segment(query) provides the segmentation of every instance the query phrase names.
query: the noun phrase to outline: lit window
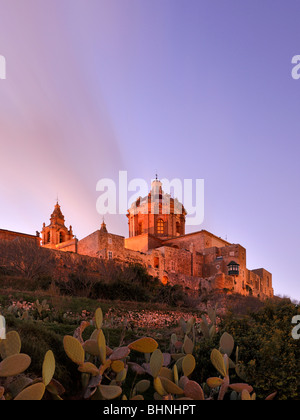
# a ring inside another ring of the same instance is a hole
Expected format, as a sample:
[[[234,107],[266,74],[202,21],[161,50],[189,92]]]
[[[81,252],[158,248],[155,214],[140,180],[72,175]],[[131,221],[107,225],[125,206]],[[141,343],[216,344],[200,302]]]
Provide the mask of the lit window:
[[[162,219],[159,219],[157,225],[157,233],[159,234],[163,234],[164,232],[164,223]]]
[[[228,265],[228,275],[237,275],[238,277],[239,273],[239,264],[233,261],[231,261]]]
[[[167,276],[163,276],[162,280],[162,284],[165,285],[169,284],[168,283],[168,277]]]

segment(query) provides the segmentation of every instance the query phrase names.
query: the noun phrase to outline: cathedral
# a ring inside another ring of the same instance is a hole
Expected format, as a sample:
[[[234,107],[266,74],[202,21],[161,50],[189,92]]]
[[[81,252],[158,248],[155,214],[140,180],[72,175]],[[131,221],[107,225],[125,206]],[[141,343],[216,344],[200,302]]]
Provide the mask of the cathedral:
[[[172,198],[169,194],[164,193],[162,183],[157,179],[152,182],[148,196],[138,198],[131,206],[127,213],[129,234],[127,238],[109,232],[104,220],[99,229],[79,241],[74,235],[72,227],[65,227],[65,218],[57,201],[48,226],[44,222],[41,235],[38,231],[36,237],[29,235],[19,234],[37,240],[40,246],[61,252],[69,252],[100,259],[113,260],[120,264],[142,264],[151,276],[159,279],[163,284],[180,285],[186,290],[192,290],[200,294],[214,290],[222,290],[231,293],[254,296],[263,300],[274,295],[272,284],[272,274],[263,268],[248,270],[246,260],[246,249],[238,244],[233,244],[205,230],[185,234],[186,212],[184,207],[176,198]],[[12,235],[18,235],[16,232],[0,231],[0,239]]]

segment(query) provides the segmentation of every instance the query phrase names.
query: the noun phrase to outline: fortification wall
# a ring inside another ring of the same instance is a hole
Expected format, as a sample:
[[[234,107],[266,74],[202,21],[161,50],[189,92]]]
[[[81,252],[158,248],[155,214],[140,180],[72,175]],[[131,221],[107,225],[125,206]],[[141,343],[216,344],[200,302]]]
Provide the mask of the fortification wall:
[[[41,240],[39,236],[35,235],[36,236],[17,232],[6,230],[0,229],[0,240],[11,241],[12,241],[19,238],[35,242],[39,245]]]

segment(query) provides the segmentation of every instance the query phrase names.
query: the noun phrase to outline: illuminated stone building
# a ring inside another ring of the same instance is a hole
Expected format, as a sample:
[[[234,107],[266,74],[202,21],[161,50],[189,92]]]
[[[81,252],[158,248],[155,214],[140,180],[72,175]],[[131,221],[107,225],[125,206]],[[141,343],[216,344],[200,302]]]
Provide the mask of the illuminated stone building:
[[[180,285],[186,290],[190,290],[199,294],[217,290],[256,296],[262,299],[273,296],[272,279],[272,274],[263,268],[251,270],[247,269],[246,249],[239,244],[233,244],[205,230],[186,234],[185,227],[187,213],[183,206],[176,198],[172,198],[169,194],[164,193],[162,183],[157,179],[152,183],[151,190],[147,196],[138,198],[132,205],[127,213],[129,232],[128,238],[108,232],[104,219],[100,228],[81,240],[77,240],[73,233],[72,227],[66,228],[65,221],[60,205],[56,203],[48,226],[44,223],[40,239],[38,231],[36,236],[26,235],[8,231],[0,230],[0,239],[11,240],[21,237],[35,241],[43,247],[58,251],[70,252],[99,259],[112,260],[120,264],[142,264],[151,276],[159,279],[163,284]]]

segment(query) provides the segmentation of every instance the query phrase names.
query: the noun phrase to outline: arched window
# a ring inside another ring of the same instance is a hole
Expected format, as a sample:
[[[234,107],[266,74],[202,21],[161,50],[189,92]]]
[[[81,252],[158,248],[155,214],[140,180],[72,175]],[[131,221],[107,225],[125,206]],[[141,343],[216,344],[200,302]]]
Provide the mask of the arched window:
[[[181,227],[180,222],[176,222],[176,233],[180,235],[181,231]]]
[[[50,243],[51,237],[50,230],[47,235],[47,242]]]
[[[157,223],[157,233],[159,234],[163,234],[164,232],[164,221],[161,219],[159,219]]]
[[[158,257],[154,257],[153,264],[154,268],[159,268],[159,258]]]
[[[64,236],[63,232],[60,232],[59,237],[59,242],[62,243],[64,242]]]

